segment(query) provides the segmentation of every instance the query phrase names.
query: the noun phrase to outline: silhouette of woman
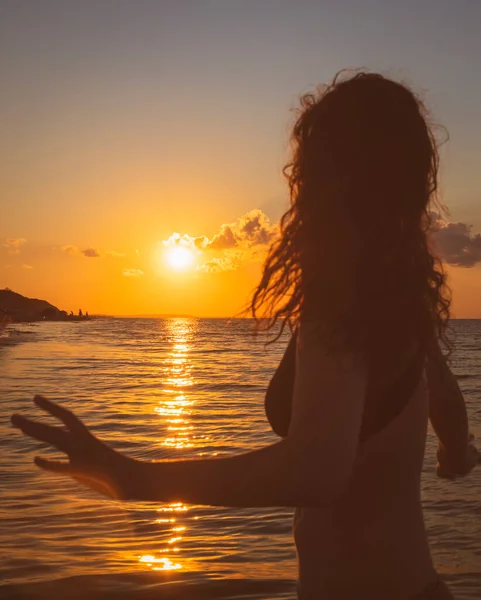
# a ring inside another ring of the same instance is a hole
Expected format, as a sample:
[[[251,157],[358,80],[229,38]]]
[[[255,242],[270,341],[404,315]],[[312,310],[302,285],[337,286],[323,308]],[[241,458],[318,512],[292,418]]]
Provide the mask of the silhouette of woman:
[[[438,157],[434,136],[427,122],[423,105],[407,87],[378,74],[361,73],[337,76],[332,84],[315,94],[305,96],[292,134],[293,157],[286,170],[292,205],[282,218],[279,237],[271,246],[251,308],[261,327],[288,326],[294,333],[280,366],[270,383],[266,397],[266,411],[274,429],[283,438],[271,445],[243,454],[214,459],[144,462],[120,454],[96,439],[76,416],[61,406],[37,395],[35,405],[61,420],[67,429],[50,426],[15,414],[11,422],[29,436],[48,443],[66,453],[70,461],[63,463],[35,457],[36,465],[48,471],[68,475],[108,496],[126,500],[161,501],[237,507],[296,506],[294,534],[298,552],[300,600],[453,598],[433,566],[422,515],[420,485],[428,416],[439,438],[437,475],[453,479],[468,474],[478,461],[478,454],[468,437],[468,424],[463,397],[441,349],[451,349],[447,335],[450,301],[442,268],[428,245],[432,209],[436,201]]]

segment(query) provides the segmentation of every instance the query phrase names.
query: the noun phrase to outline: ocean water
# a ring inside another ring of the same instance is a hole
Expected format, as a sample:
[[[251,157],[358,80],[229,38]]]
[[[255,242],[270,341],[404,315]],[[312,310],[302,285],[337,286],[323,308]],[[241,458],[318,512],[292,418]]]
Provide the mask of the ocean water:
[[[0,598],[223,598],[268,599],[295,598],[296,559],[291,534],[292,511],[285,509],[224,509],[178,504],[112,502],[102,498],[67,479],[43,473],[31,463],[35,453],[46,452],[43,445],[25,438],[10,426],[9,417],[13,411],[40,417],[30,400],[39,392],[72,408],[97,435],[117,449],[139,458],[150,459],[218,456],[262,446],[276,439],[263,414],[263,395],[282,353],[287,339],[266,348],[262,338],[252,338],[249,320],[181,319],[108,319],[77,323],[45,323],[16,327],[24,332],[19,343],[0,348]],[[462,481],[449,482],[435,478],[435,439],[429,431],[423,478],[423,504],[433,555],[438,568],[459,600],[481,598],[481,468]],[[457,341],[452,364],[466,398],[473,433],[481,439],[481,321],[455,321]]]

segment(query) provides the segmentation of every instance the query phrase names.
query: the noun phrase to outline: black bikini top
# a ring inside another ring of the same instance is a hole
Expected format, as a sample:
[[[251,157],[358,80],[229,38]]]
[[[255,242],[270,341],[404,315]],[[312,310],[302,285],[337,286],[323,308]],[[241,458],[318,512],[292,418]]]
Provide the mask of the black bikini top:
[[[399,378],[387,386],[376,385],[374,377],[369,377],[367,386],[365,406],[361,428],[360,442],[363,442],[379,432],[400,414],[408,402],[419,383],[425,364],[425,352],[421,345],[415,355]],[[296,334],[294,334],[282,359],[280,364],[269,385],[265,398],[265,407],[266,415],[274,432],[281,437],[286,437],[290,423],[295,372],[296,348]]]

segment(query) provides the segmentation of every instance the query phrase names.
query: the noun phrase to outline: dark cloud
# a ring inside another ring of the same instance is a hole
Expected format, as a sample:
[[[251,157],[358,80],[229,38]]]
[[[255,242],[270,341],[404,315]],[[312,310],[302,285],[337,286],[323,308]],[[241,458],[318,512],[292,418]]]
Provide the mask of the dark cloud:
[[[80,250],[78,247],[71,245],[65,245],[60,249],[65,253],[74,256],[82,255],[88,258],[97,258],[101,256],[100,252],[93,248],[88,248],[84,250]]]
[[[236,269],[246,262],[255,262],[263,258],[267,247],[278,231],[278,225],[273,225],[265,213],[258,209],[253,209],[232,223],[222,225],[218,234],[214,235],[210,240],[205,237],[195,239],[197,248],[208,251],[222,252],[223,256],[209,259],[197,269],[206,272],[218,272]]]
[[[238,244],[238,239],[231,226],[225,224],[221,226],[221,232],[213,237],[211,241],[206,244],[205,248],[215,250],[221,250],[235,248]]]
[[[261,245],[268,244],[272,239],[275,233],[275,229],[271,224],[269,218],[260,210],[256,209],[243,216],[239,221],[239,228],[241,232],[241,237],[248,240],[251,245]]]
[[[88,248],[86,249],[81,251],[81,254],[88,258],[96,258],[100,257],[100,254],[96,249],[92,248]]]
[[[441,219],[439,215],[435,213],[430,213],[433,220],[432,242],[435,253],[446,263],[455,266],[472,267],[481,262],[481,234],[472,234],[472,226],[466,224],[461,222],[448,222]]]
[[[271,224],[270,219],[260,209],[254,209],[242,216],[234,223],[221,225],[220,233],[216,234],[204,247],[206,249],[219,250],[223,250],[235,248],[249,248],[259,245],[266,245],[270,243],[277,231],[277,226]]]

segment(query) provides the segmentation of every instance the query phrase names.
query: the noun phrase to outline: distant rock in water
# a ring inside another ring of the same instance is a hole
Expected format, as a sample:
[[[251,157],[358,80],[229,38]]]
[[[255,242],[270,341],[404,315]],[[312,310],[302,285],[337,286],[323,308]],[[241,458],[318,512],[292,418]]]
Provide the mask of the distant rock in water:
[[[0,312],[3,321],[20,322],[27,322],[47,320],[52,321],[77,321],[91,319],[86,312],[84,316],[81,310],[78,315],[68,314],[67,312],[59,309],[45,300],[28,298],[5,287],[5,289],[0,290]]]

